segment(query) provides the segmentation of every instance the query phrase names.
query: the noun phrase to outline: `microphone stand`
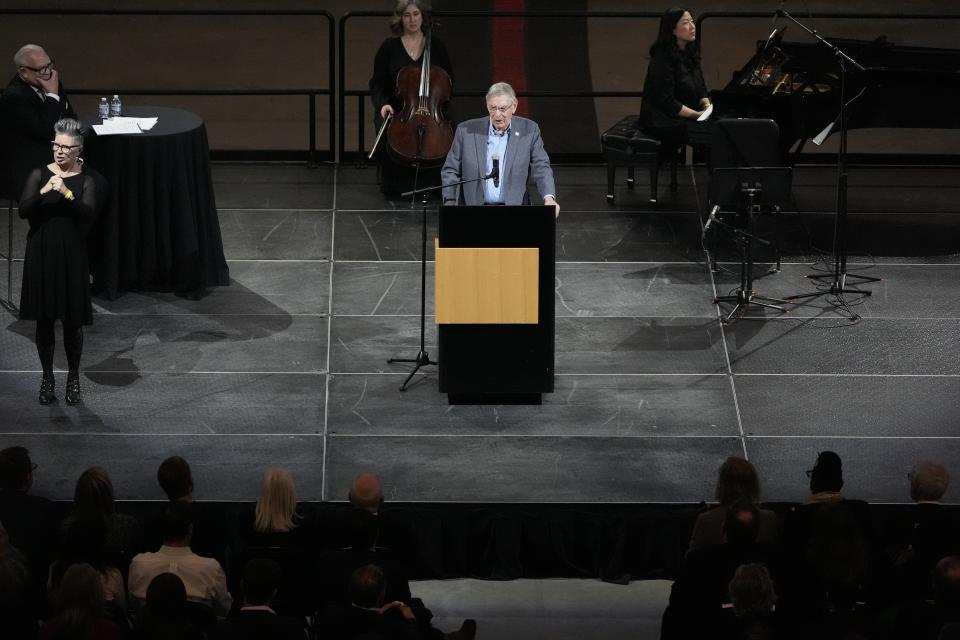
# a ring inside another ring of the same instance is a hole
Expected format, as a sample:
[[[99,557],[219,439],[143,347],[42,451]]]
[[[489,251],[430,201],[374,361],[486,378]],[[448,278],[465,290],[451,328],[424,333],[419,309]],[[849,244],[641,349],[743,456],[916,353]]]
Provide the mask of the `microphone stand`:
[[[846,282],[848,277],[856,278],[863,283],[880,281],[880,278],[847,273],[847,238],[848,204],[847,146],[848,132],[846,117],[846,80],[849,69],[862,72],[867,69],[834,44],[795,18],[787,11],[780,9],[775,12],[791,21],[832,51],[837,59],[840,70],[840,109],[838,118],[825,129],[826,133],[837,122],[840,128],[840,145],[837,158],[837,213],[835,219],[833,250],[833,271],[829,274],[815,274],[806,277],[816,280],[831,279],[830,288],[813,293],[793,295],[785,298],[790,301],[827,295],[841,296],[846,293],[871,295],[871,291],[847,287]],[[855,101],[861,94],[857,94],[850,102]]]
[[[411,209],[417,195],[422,195],[421,272],[421,302],[420,325],[420,349],[414,358],[389,358],[386,363],[414,363],[414,367],[399,388],[400,393],[406,391],[408,384],[421,367],[431,365],[436,365],[437,361],[432,361],[425,348],[426,270],[427,234],[427,209],[430,193],[449,187],[456,187],[467,184],[493,178],[494,172],[490,174],[473,179],[463,180],[446,185],[442,185],[421,188],[402,193],[401,197],[411,196]]]

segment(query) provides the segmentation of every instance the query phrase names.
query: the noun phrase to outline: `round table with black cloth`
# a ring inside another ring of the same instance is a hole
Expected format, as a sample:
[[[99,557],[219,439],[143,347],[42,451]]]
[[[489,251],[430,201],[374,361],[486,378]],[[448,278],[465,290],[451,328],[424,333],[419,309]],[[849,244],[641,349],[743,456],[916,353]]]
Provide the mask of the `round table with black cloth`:
[[[192,298],[200,298],[209,286],[229,285],[229,272],[224,255],[210,167],[208,142],[204,122],[198,115],[181,109],[143,106],[125,108],[123,116],[159,118],[150,131],[129,135],[91,136],[86,144],[85,157],[110,183],[108,201],[90,237],[90,257],[94,291],[113,300],[125,290],[143,289],[173,291]]]

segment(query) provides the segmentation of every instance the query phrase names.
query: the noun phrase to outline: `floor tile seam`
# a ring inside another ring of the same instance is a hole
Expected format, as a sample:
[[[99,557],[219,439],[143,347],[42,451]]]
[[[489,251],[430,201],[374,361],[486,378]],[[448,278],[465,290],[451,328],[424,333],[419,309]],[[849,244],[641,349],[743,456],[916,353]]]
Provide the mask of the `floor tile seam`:
[[[778,373],[770,372],[759,373],[751,372],[734,372],[734,377],[847,377],[858,378],[863,377],[892,378],[960,378],[960,374],[936,374],[914,373],[830,373],[808,372],[782,372]]]
[[[310,317],[325,318],[329,317],[326,312],[315,313],[301,312],[271,313],[235,313],[221,312],[213,313],[209,312],[201,313],[159,313],[137,312],[111,312],[107,310],[95,311],[94,318],[122,317],[170,317],[179,318],[183,317],[192,318],[233,317],[244,317],[265,318],[282,317],[280,318],[293,317]]]
[[[735,412],[740,444],[745,459],[749,459],[746,440],[744,436],[743,422],[735,383],[727,338],[723,320],[723,307],[715,302],[714,309],[716,313],[715,317],[719,325],[725,360],[727,370],[726,375],[729,382]],[[717,286],[716,278],[712,269],[707,268],[714,299],[720,295]],[[695,174],[691,166],[691,177],[699,208],[700,194],[697,186]],[[704,246],[705,265],[709,265],[710,259],[709,252]],[[705,233],[703,218],[698,216],[701,226],[701,234]],[[701,235],[701,245],[703,240],[703,235]]]
[[[250,262],[277,263],[331,263],[334,261],[330,258],[310,258],[294,259],[290,258],[286,259],[250,258],[232,258],[226,260],[228,264],[234,262],[241,262],[245,263]]]
[[[140,370],[134,371],[128,370],[115,370],[101,369],[91,370],[81,367],[80,372],[87,377],[105,374],[116,375],[169,375],[173,376],[192,375],[284,375],[292,376],[297,375],[312,376],[327,375],[331,373],[327,370],[309,371],[281,371],[259,370]],[[36,374],[41,373],[41,369],[13,369],[5,370],[0,368],[0,374]],[[59,375],[67,371],[54,366],[54,373]]]
[[[332,439],[339,438],[441,438],[445,439],[458,438],[504,438],[517,439],[521,438],[542,439],[546,438],[565,439],[686,439],[713,440],[743,440],[740,436],[733,434],[724,435],[662,434],[655,435],[643,434],[602,434],[550,433],[457,433],[397,433],[385,432],[372,434],[368,433],[351,433],[333,432],[328,436]]]
[[[329,419],[330,396],[332,345],[332,335],[334,295],[334,279],[335,265],[337,206],[339,175],[339,163],[334,165],[333,178],[333,210],[330,221],[330,266],[328,274],[328,314],[326,345],[327,349],[325,367],[327,374],[324,379],[324,412],[321,445],[322,449],[320,499],[325,500],[327,493],[327,474]]]
[[[245,212],[258,213],[266,211],[275,212],[292,212],[315,213],[330,213],[335,210],[333,207],[329,208],[285,208],[263,207],[217,207],[218,213],[222,211],[239,212]]]
[[[555,373],[554,377],[574,377],[578,376],[587,377],[653,377],[657,378],[668,377],[728,377],[727,373],[705,372],[683,372],[677,373],[673,372],[663,373],[610,373],[604,372],[592,373]],[[369,372],[343,371],[331,371],[330,375],[347,376],[406,376],[410,372],[387,372],[383,371]],[[437,374],[429,373],[416,374],[421,378],[435,378]],[[428,343],[428,347],[436,347]]]
[[[554,318],[559,319],[587,319],[591,318],[600,319],[641,319],[646,318],[658,320],[667,319],[712,319],[712,316],[704,315],[687,315],[681,314],[659,315],[584,315],[577,316],[557,314]],[[334,312],[332,317],[345,318],[419,318],[419,313],[413,314],[343,314]],[[435,315],[428,310],[428,324],[431,323],[429,316]]]
[[[826,434],[800,434],[764,435],[752,434],[745,437],[756,439],[824,439],[847,440],[955,440],[960,440],[960,436],[922,435],[898,436],[866,435]]]

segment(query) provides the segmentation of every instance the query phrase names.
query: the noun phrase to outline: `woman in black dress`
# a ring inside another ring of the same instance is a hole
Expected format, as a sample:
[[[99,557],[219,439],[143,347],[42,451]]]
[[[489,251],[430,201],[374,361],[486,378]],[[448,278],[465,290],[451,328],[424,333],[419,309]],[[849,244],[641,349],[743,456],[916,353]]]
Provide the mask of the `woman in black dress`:
[[[79,369],[83,343],[83,325],[93,324],[86,237],[102,201],[99,175],[82,166],[83,133],[81,123],[72,119],[62,119],[54,125],[55,138],[52,142],[53,162],[32,171],[27,179],[19,206],[20,217],[29,220],[21,294],[20,319],[36,321],[36,344],[43,372],[39,396],[41,405],[55,401],[53,365],[55,341],[54,322],[60,320],[63,326],[63,340],[68,362],[66,401],[72,405],[80,401]]]
[[[421,63],[431,25],[431,9],[428,0],[398,0],[389,27],[396,36],[385,39],[375,55],[373,77],[368,81],[374,110],[374,122],[378,131],[386,117],[400,109],[402,105],[396,93],[396,83],[399,72],[408,65]],[[386,193],[397,193],[413,187],[413,170],[396,164],[389,159],[381,142],[380,154],[381,162],[381,192]],[[454,80],[449,54],[442,41],[434,34],[431,45],[431,65],[444,69]],[[420,186],[440,183],[438,170],[425,177],[424,172],[420,172]]]
[[[709,127],[706,122],[697,121],[710,103],[701,68],[699,45],[696,40],[696,27],[690,12],[682,7],[667,9],[661,19],[658,36],[649,51],[650,59],[644,84],[640,118],[642,129],[663,141],[668,152],[689,141],[705,143],[709,142]]]

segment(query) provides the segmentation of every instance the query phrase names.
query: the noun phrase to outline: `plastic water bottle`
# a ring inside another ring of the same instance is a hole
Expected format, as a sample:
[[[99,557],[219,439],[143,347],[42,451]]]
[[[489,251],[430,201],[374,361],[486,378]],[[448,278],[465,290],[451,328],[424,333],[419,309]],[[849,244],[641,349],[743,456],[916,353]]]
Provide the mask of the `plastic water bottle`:
[[[114,94],[112,98],[110,105],[110,116],[115,117],[120,116],[122,112],[122,104],[119,95]]]
[[[110,115],[110,106],[108,102],[106,97],[101,97],[99,102],[98,113],[101,120],[106,120]]]

